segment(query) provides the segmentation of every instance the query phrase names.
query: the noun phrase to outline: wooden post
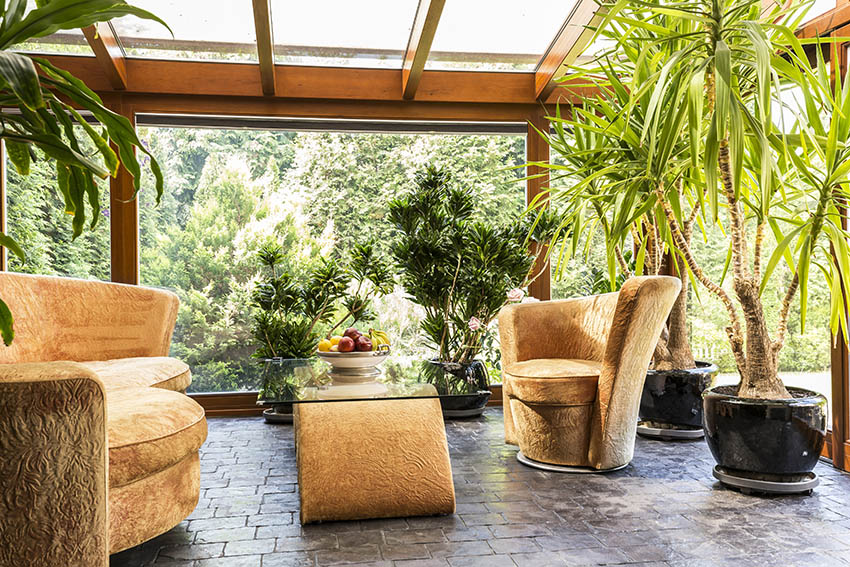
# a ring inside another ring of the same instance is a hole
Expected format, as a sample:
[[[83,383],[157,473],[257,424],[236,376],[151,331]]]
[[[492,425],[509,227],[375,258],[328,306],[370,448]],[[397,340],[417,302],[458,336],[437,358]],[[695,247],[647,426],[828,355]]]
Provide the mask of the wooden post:
[[[0,139],[0,232],[5,234],[7,230],[7,208],[6,187],[7,183],[6,158],[5,140]],[[7,251],[5,247],[0,247],[0,271],[6,271],[8,267],[7,264]]]
[[[110,209],[111,251],[111,281],[120,283],[139,284],[139,223],[138,200],[133,197],[134,192],[133,177],[122,165],[116,177],[110,179]],[[124,103],[122,97],[117,97],[118,103],[114,105],[113,110],[127,117],[135,128],[135,111],[131,106]]]
[[[832,337],[831,346],[832,440],[832,457],[834,466],[848,471],[846,450],[848,438],[850,439],[850,395],[850,347],[840,331],[838,335]],[[840,72],[843,77],[847,67],[847,43],[831,43],[832,73]],[[845,231],[848,227],[848,210],[846,206],[841,208],[841,224]],[[850,32],[850,25],[832,32],[832,38],[846,37],[845,33]],[[845,289],[842,284],[841,292],[844,296],[845,301],[850,290]],[[831,254],[837,254],[833,247]]]
[[[526,149],[526,162],[549,162],[549,146],[537,130],[548,133],[550,123],[545,118],[545,114],[542,109],[529,117],[527,130]],[[545,260],[542,256],[535,268],[535,273],[542,269],[542,273],[529,287],[529,295],[541,300],[551,300],[551,270],[549,265],[542,265]],[[539,178],[527,180],[526,200],[527,204],[531,204],[535,197],[548,188],[549,175],[547,174]],[[529,166],[526,172],[528,176],[548,172],[544,168]]]

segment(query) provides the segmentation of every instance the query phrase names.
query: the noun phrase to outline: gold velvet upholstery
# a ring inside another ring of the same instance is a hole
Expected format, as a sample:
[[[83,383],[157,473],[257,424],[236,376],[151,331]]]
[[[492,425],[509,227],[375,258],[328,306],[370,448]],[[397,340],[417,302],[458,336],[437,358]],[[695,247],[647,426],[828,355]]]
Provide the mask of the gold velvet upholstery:
[[[526,457],[546,463],[575,466],[586,466],[601,470],[623,466],[631,460],[641,391],[655,345],[681,285],[678,278],[662,277],[631,277],[619,292],[584,298],[505,306],[499,317],[504,385],[503,389],[506,443],[518,444]]]
[[[439,400],[435,398],[294,404],[298,479],[301,501],[301,523],[325,521],[449,514],[455,511],[455,495],[444,424]]]
[[[0,350],[0,362],[38,362],[62,360],[85,361],[155,356],[167,356],[177,314],[179,300],[174,293],[137,286],[4,272],[0,274],[0,288],[2,296],[14,315],[16,338],[12,346]]]
[[[105,392],[96,375],[76,363],[29,363],[0,365],[0,566],[55,565],[106,567],[108,563],[106,407]]]
[[[0,347],[0,560],[0,565],[59,565],[106,566],[109,554],[134,546],[171,529],[195,508],[199,495],[198,449],[207,437],[203,408],[180,392],[192,382],[187,365],[167,356],[179,303],[171,292],[118,284],[0,272],[0,295],[9,305],[15,318],[16,339],[10,348]]]
[[[190,454],[196,454],[207,436],[207,427],[203,408],[187,396],[175,392],[151,388],[129,388],[107,393],[108,405],[109,488],[126,485],[165,469],[181,461]]]
[[[96,373],[103,383],[107,392],[134,386],[139,387],[150,387],[181,392],[186,390],[191,382],[191,374],[188,365],[181,361],[170,357],[133,357],[133,358],[99,361],[89,361],[81,363]]]

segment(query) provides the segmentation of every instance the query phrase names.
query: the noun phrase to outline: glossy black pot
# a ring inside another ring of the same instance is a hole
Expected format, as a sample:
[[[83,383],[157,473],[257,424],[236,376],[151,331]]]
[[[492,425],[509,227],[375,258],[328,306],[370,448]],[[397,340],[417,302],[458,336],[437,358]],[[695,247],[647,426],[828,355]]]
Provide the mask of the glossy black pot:
[[[827,423],[827,401],[824,396],[810,390],[788,387],[793,399],[768,400],[740,398],[735,395],[737,386],[718,386],[705,391],[703,395],[703,417],[706,440],[717,463],[727,470],[739,471],[767,480],[790,481],[813,470],[819,458],[825,439]]]
[[[703,391],[713,386],[719,368],[710,362],[696,361],[697,368],[681,370],[658,371],[649,369],[645,381],[639,411],[639,420],[655,424],[666,424],[698,428],[702,427]]]
[[[440,396],[440,401],[444,417],[449,418],[475,417],[482,414],[491,395],[487,370],[483,362],[477,360],[464,364],[445,362],[433,359],[424,363],[424,371],[428,381],[435,386]]]

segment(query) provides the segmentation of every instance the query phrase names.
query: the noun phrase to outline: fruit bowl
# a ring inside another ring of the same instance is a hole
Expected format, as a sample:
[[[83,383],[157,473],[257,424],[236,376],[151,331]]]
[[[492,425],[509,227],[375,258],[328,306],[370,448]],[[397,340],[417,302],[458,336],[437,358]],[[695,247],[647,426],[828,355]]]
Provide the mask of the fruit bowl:
[[[335,368],[362,369],[374,367],[386,360],[390,353],[389,348],[363,352],[317,352],[318,357],[329,363]]]

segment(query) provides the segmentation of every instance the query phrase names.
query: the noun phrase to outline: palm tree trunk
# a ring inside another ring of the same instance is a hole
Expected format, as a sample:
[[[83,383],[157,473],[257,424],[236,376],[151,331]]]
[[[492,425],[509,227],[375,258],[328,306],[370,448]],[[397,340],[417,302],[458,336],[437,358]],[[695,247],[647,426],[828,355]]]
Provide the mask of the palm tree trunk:
[[[742,309],[746,329],[745,356],[743,361],[738,360],[738,368],[741,378],[738,393],[739,397],[765,399],[778,399],[791,397],[778,376],[777,353],[772,344],[764,315],[764,307],[759,294],[759,280],[751,276],[746,263],[746,238],[744,232],[744,218],[734,191],[728,140],[721,140],[718,155],[718,163],[721,180],[728,205],[732,243],[733,265],[733,287]]]

